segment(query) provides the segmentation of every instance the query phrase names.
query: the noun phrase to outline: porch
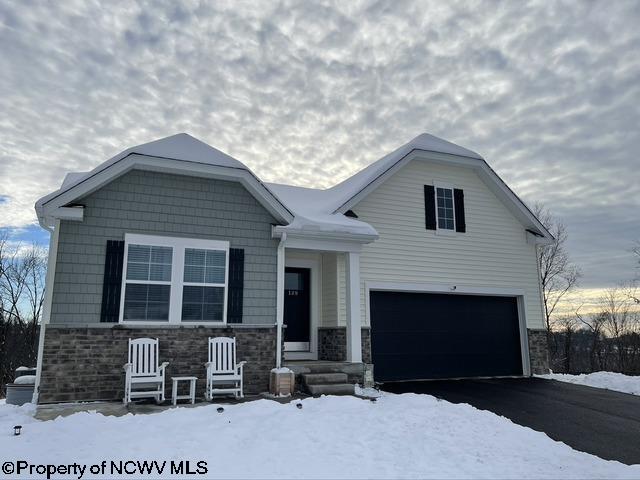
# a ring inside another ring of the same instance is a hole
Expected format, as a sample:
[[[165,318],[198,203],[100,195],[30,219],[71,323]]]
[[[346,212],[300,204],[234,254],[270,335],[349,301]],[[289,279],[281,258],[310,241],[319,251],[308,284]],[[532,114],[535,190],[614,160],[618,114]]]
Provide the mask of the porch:
[[[283,307],[283,358],[286,365],[305,365],[310,369],[327,368],[327,362],[334,362],[338,365],[349,363],[359,365],[357,369],[362,370],[362,363],[371,363],[370,340],[370,329],[364,322],[360,276],[360,249],[352,246],[356,251],[337,251],[296,248],[283,248],[283,287],[281,291]]]

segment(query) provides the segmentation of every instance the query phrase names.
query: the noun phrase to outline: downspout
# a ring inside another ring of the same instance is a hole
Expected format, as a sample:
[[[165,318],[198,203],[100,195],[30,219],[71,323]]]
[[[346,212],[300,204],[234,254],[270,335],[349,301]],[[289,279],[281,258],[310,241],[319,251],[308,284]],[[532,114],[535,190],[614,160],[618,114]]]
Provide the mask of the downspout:
[[[53,286],[55,274],[60,226],[60,219],[55,219],[54,227],[43,226],[50,233],[50,237],[47,266],[45,281],[45,295],[40,325],[39,339],[37,359],[36,374],[32,403],[37,404],[39,397],[39,390],[42,368],[45,333],[46,324],[49,324],[52,302]]]
[[[276,315],[276,332],[277,336],[276,355],[276,368],[281,368],[282,350],[282,331],[284,312],[284,287],[285,265],[285,244],[287,236],[286,232],[283,231],[277,251],[277,292]]]

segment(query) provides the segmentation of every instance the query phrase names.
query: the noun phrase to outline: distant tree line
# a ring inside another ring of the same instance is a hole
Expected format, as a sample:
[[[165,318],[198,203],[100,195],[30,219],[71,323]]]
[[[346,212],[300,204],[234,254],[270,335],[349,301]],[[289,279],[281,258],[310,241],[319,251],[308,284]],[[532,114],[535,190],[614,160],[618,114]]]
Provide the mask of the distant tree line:
[[[548,336],[551,369],[557,373],[587,373],[604,370],[640,376],[640,291],[637,278],[627,283],[607,290],[599,300],[596,309],[589,313],[581,313],[582,307],[578,304],[573,313],[559,315],[556,308],[578,284],[581,274],[580,269],[571,262],[566,247],[567,234],[565,226],[544,207],[539,205],[535,207],[535,214],[556,238],[553,244],[539,248],[538,257],[543,295],[544,314]],[[632,250],[640,267],[640,242]]]

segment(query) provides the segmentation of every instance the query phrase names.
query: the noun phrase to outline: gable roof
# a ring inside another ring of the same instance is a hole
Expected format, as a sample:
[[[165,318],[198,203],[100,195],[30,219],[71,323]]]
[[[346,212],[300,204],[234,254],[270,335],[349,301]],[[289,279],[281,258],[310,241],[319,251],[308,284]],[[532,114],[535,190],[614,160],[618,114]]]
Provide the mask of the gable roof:
[[[332,211],[346,211],[347,209],[340,208],[359,192],[365,188],[382,175],[413,150],[417,150],[474,159],[484,160],[479,154],[427,133],[423,133],[397,149],[381,158],[340,183],[329,189],[330,195],[333,199],[331,205]]]
[[[552,241],[553,237],[528,208],[477,153],[432,135],[424,133],[331,188],[325,190],[262,182],[241,162],[185,133],[182,133],[127,149],[88,172],[76,172],[67,174],[60,188],[36,202],[36,209],[40,223],[44,226],[49,223],[47,211],[66,205],[96,189],[132,168],[137,168],[227,179],[240,181],[283,225],[275,227],[275,233],[287,232],[304,235],[337,236],[367,242],[377,238],[377,231],[370,224],[342,215],[408,162],[417,159],[471,167],[525,227],[544,241]]]
[[[46,226],[50,224],[48,212],[68,204],[100,187],[131,169],[136,168],[204,176],[240,181],[272,214],[275,218],[283,223],[288,223],[293,219],[293,215],[269,190],[248,167],[232,157],[185,133],[181,133],[127,149],[87,172],[73,172],[66,175],[59,189],[37,200],[35,207],[41,225]]]

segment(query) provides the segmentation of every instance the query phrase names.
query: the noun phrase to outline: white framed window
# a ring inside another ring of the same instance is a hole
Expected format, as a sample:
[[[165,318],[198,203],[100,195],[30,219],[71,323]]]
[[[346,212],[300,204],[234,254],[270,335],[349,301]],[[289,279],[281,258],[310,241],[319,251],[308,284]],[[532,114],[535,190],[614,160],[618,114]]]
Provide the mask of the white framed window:
[[[440,184],[434,183],[434,189],[436,209],[437,230],[446,233],[455,233],[455,209],[454,190],[452,186],[444,184]]]
[[[136,324],[186,323],[193,324],[217,324],[226,323],[229,250],[229,242],[220,241],[133,234],[125,234],[124,266],[120,311],[120,322]]]

